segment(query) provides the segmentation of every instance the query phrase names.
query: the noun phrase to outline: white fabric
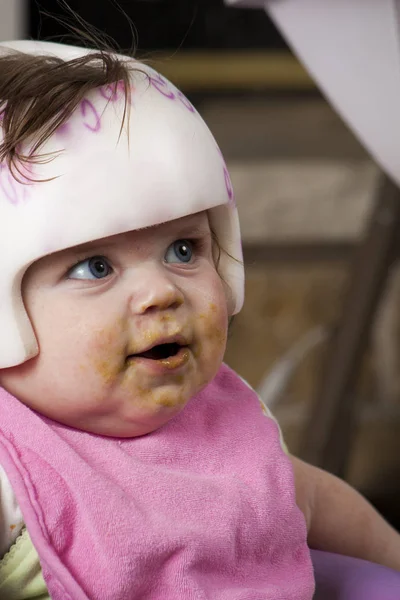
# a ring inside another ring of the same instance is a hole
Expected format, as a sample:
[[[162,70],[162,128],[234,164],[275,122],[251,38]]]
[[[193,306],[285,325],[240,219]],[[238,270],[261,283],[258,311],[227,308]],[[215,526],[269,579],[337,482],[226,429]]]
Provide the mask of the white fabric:
[[[24,523],[21,511],[16,499],[15,493],[7,476],[2,466],[0,464],[0,560],[10,548],[22,531]]]

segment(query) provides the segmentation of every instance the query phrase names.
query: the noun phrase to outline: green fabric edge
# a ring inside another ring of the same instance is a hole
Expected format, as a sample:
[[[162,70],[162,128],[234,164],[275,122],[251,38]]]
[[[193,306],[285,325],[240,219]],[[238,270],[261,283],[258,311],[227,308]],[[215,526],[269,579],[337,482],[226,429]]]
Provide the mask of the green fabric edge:
[[[47,589],[43,576],[38,554],[33,544],[26,528],[24,527],[21,533],[9,550],[3,557],[0,562],[0,597],[9,600],[50,600],[50,596]]]

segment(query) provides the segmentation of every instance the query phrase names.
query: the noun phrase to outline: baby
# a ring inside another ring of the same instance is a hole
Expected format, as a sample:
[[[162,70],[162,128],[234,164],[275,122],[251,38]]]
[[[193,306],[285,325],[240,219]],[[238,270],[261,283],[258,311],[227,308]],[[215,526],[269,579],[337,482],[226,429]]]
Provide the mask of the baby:
[[[239,225],[229,174],[215,140],[189,101],[170,83],[147,66],[123,57],[49,43],[17,42],[0,50],[0,252],[3,269],[0,284],[0,556],[0,597],[109,600],[311,600],[315,588],[309,546],[361,557],[400,569],[400,537],[361,496],[338,479],[287,455],[277,424],[246,383],[223,364],[229,318],[242,306],[244,283]]]

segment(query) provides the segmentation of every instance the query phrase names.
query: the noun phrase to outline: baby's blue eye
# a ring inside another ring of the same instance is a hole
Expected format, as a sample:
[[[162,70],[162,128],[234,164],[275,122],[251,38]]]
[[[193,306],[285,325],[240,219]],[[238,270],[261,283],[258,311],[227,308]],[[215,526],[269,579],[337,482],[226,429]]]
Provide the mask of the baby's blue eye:
[[[188,263],[192,260],[193,252],[193,244],[188,240],[177,240],[169,246],[165,255],[165,261],[169,263],[177,263],[179,262]]]
[[[69,279],[101,279],[107,277],[112,272],[112,268],[109,263],[104,257],[96,256],[79,263],[69,271],[68,276]]]

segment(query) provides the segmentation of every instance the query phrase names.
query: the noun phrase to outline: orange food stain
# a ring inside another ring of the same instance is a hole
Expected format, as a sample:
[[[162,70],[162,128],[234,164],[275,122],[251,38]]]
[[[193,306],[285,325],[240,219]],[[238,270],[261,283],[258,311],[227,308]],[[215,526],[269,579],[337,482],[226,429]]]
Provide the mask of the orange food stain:
[[[109,385],[116,380],[125,366],[125,356],[121,350],[121,337],[123,333],[124,323],[122,319],[117,319],[112,328],[101,328],[95,332],[94,339],[92,345],[93,352],[90,357],[89,364],[101,378],[105,385]],[[88,365],[81,365],[80,370],[88,370]]]
[[[133,363],[126,362],[126,357],[121,351],[120,341],[124,331],[125,324],[123,320],[119,318],[112,328],[101,328],[96,332],[93,347],[95,355],[101,355],[97,358],[92,355],[88,364],[79,366],[81,370],[86,370],[91,367],[97,372],[106,386],[115,382],[122,376],[121,384],[125,389],[129,389],[134,397],[135,402],[144,405],[152,404],[156,406],[172,407],[181,405],[188,399],[181,389],[178,396],[172,392],[160,394],[138,386],[136,379],[136,370]],[[203,342],[199,341],[192,350],[194,357],[198,358],[204,351],[210,352],[210,345],[220,348],[226,343],[227,333],[227,328],[217,326],[218,308],[215,303],[210,303],[208,312],[195,316],[196,320],[201,323]],[[160,337],[159,325],[157,331],[147,330],[140,335],[146,340],[146,344],[150,345]],[[176,319],[172,314],[166,313],[160,316],[158,323],[167,324]],[[185,375],[176,375],[174,381],[177,385],[182,386],[185,380]],[[168,332],[168,335],[174,334],[174,332]]]
[[[206,314],[202,313],[197,317],[202,324],[202,331],[204,342],[210,343],[214,346],[220,347],[226,344],[227,334],[227,327],[225,328],[216,326],[215,314],[217,311],[217,307],[215,303],[210,303],[209,307],[210,311]],[[194,353],[195,358],[199,357],[203,351],[204,344],[199,343]]]
[[[157,401],[157,404],[166,408],[173,408],[178,406],[178,407],[185,403],[185,401],[188,399],[182,395],[183,394],[173,396],[165,394],[166,395],[162,395]]]
[[[127,378],[122,383],[122,387],[133,391],[133,398],[138,407],[142,406],[142,407],[151,405],[157,408],[157,406],[171,408],[182,405],[188,400],[183,390],[175,391],[150,390],[150,389],[137,384],[134,380],[134,375],[129,374]],[[185,378],[183,375],[176,375],[173,379],[174,384],[180,386],[184,384]]]
[[[105,384],[107,385],[111,383],[116,380],[121,371],[120,366],[116,367],[111,360],[99,359],[95,359],[93,362],[94,370],[98,373]]]

